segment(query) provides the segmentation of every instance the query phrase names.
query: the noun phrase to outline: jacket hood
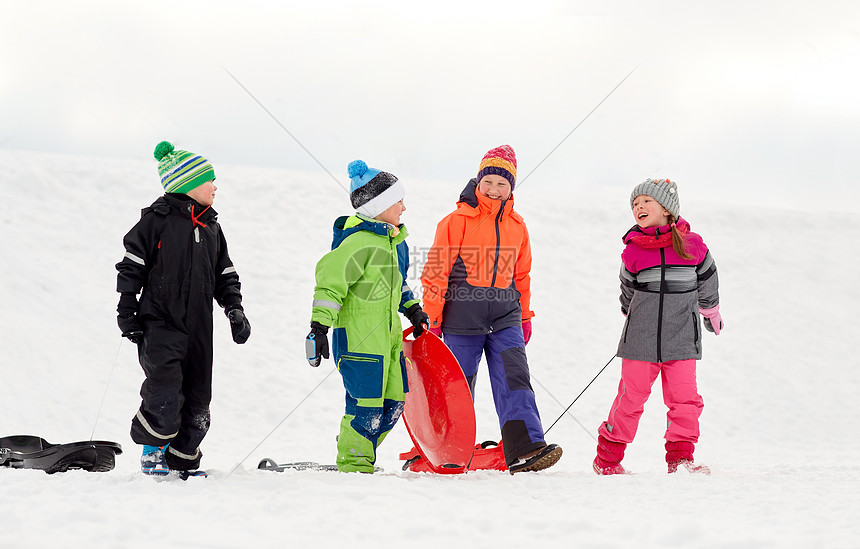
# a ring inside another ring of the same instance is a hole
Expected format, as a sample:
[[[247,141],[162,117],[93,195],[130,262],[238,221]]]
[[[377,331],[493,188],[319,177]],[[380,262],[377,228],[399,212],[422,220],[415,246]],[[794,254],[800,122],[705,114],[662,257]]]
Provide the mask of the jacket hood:
[[[640,228],[638,225],[635,225],[626,232],[622,238],[623,243],[627,244],[635,237],[643,235],[657,236],[657,231],[659,230],[660,235],[669,233],[671,229],[671,225],[666,225],[655,227]],[[689,223],[680,216],[676,224],[677,228],[686,233],[689,233],[691,228]]]
[[[494,213],[498,211],[498,205],[502,205],[506,211],[513,213],[513,209],[514,197],[512,193],[509,198],[504,201],[490,199],[477,191],[477,178],[472,178],[467,184],[461,193],[457,204],[460,209],[462,204],[468,206],[476,210],[484,211],[488,213]]]
[[[464,203],[474,208],[478,208],[477,193],[477,178],[472,178],[461,192],[459,198],[458,203]]]
[[[391,234],[394,227],[391,224],[357,215],[352,216],[341,216],[336,219],[333,226],[333,234],[332,249],[336,248],[349,236],[360,231],[367,231],[382,236],[388,236],[398,243],[405,239],[409,235],[404,224],[398,225],[396,235]]]

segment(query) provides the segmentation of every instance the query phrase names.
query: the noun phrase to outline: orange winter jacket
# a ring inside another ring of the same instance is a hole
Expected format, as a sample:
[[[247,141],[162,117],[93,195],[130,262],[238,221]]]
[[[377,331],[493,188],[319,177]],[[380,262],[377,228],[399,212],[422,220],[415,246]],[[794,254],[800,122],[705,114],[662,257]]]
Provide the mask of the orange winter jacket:
[[[517,325],[535,315],[529,308],[531,255],[529,235],[523,218],[513,210],[513,196],[505,201],[493,200],[477,192],[477,181],[472,179],[461,194],[456,210],[441,220],[437,226],[435,239],[422,272],[423,308],[430,318],[431,327],[441,327],[445,333],[464,334],[484,334]]]

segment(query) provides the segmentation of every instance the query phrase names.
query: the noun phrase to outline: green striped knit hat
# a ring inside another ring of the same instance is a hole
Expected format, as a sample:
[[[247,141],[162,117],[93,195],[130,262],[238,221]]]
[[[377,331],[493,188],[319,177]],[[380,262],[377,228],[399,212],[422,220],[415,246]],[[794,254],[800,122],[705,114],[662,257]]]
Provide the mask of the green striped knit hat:
[[[214,167],[205,157],[183,150],[176,150],[172,144],[166,141],[162,141],[155,147],[154,156],[159,163],[158,170],[165,192],[172,193],[186,193],[204,183],[215,179]]]

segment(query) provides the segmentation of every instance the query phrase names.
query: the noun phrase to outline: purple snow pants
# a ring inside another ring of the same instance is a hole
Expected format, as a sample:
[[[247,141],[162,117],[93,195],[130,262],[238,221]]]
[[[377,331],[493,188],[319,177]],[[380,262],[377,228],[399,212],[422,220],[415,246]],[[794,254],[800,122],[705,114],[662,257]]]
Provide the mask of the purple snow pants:
[[[695,359],[672,361],[659,363],[622,359],[622,372],[617,395],[612,405],[607,421],[603,423],[599,429],[599,433],[611,441],[630,444],[634,439],[645,404],[650,395],[652,385],[659,374],[661,378],[664,403],[669,409],[667,413],[667,427],[664,438],[672,442],[682,441],[697,442],[699,437],[699,420],[703,407],[703,399],[697,392]]]
[[[482,355],[486,356],[495,406],[499,420],[506,462],[510,465],[519,457],[544,446],[544,434],[535,399],[535,395],[531,386],[522,329],[519,325],[487,334],[472,335],[444,334],[444,341],[456,357],[467,379],[474,401],[476,376]]]

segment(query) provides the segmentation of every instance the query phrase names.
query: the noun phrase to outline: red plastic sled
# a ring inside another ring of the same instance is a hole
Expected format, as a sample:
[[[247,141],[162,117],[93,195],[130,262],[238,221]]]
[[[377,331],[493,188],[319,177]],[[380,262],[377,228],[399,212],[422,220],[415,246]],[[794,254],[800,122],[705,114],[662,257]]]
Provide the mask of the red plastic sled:
[[[487,441],[480,444],[476,444],[474,448],[470,463],[468,464],[467,471],[486,470],[508,471],[505,459],[502,442]],[[433,472],[428,463],[426,460],[425,461],[415,447],[408,452],[400,454],[400,459],[405,461],[402,469],[414,472]]]
[[[454,355],[438,337],[426,330],[418,339],[406,339],[414,330],[410,327],[403,332],[403,343],[409,391],[406,395],[403,418],[408,431],[415,445],[414,451],[401,455],[401,460],[416,451],[432,472],[444,474],[460,474],[467,470],[474,451],[476,424],[473,401],[466,379]]]

